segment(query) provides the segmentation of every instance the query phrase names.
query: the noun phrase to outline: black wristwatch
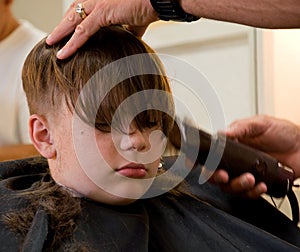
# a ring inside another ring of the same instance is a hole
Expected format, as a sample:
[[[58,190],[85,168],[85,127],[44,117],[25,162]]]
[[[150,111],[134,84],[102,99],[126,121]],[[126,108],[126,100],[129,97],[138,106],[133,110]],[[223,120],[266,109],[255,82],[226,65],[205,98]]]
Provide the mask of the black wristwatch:
[[[159,18],[162,20],[169,21],[169,20],[185,22],[190,22],[194,21],[199,20],[199,17],[190,14],[185,12],[180,5],[178,1],[179,0],[150,0],[151,4],[155,11],[159,14]]]

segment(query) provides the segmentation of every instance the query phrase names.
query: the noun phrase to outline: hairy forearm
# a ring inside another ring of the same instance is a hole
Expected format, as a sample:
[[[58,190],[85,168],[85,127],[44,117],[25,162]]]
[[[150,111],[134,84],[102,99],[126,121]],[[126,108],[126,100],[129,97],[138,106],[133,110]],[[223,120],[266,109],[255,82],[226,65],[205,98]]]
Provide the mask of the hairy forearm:
[[[22,144],[18,145],[0,146],[0,161],[11,160],[25,158],[39,155],[39,154],[33,145],[27,144],[28,145]]]
[[[217,20],[243,24],[256,27],[267,28],[300,28],[300,4],[299,0],[284,0],[286,1],[278,0],[235,0],[181,0],[181,5],[186,12],[202,17]]]

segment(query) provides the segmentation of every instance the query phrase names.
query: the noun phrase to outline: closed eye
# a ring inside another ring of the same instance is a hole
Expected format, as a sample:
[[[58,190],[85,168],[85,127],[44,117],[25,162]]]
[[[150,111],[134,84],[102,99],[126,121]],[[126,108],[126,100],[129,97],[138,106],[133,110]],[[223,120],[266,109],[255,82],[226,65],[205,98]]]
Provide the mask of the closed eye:
[[[107,123],[95,123],[95,128],[100,131],[106,133],[110,133],[111,131],[111,125]]]

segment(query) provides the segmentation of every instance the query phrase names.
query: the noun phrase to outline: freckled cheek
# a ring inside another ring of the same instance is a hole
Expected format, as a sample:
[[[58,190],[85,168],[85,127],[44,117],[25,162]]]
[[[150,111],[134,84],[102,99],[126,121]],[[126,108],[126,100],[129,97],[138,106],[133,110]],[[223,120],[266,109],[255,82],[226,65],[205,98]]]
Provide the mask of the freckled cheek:
[[[76,152],[73,141],[72,140],[71,136],[67,135],[65,135],[61,134],[59,140],[55,142],[55,147],[58,155],[63,156],[61,157],[66,157],[70,159],[76,157]]]
[[[55,125],[57,125],[52,132],[52,140],[57,152],[57,154],[63,156],[68,155],[68,156],[74,153],[75,153],[75,149],[73,140],[72,129],[71,124],[66,122],[65,123],[61,123],[65,121],[62,119]]]
[[[117,149],[112,141],[105,139],[97,139],[97,144],[98,150],[107,163],[112,163],[114,159],[115,161],[119,155],[120,155]]]

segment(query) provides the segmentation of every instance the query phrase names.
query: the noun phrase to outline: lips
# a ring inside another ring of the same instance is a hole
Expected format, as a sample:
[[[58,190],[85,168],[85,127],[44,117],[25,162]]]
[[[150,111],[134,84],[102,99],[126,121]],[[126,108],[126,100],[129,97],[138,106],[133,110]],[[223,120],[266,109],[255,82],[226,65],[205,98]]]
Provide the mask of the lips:
[[[128,165],[121,167],[115,171],[123,176],[124,176],[132,178],[143,178],[147,175],[147,171],[145,167],[145,166],[138,164],[128,164]]]

